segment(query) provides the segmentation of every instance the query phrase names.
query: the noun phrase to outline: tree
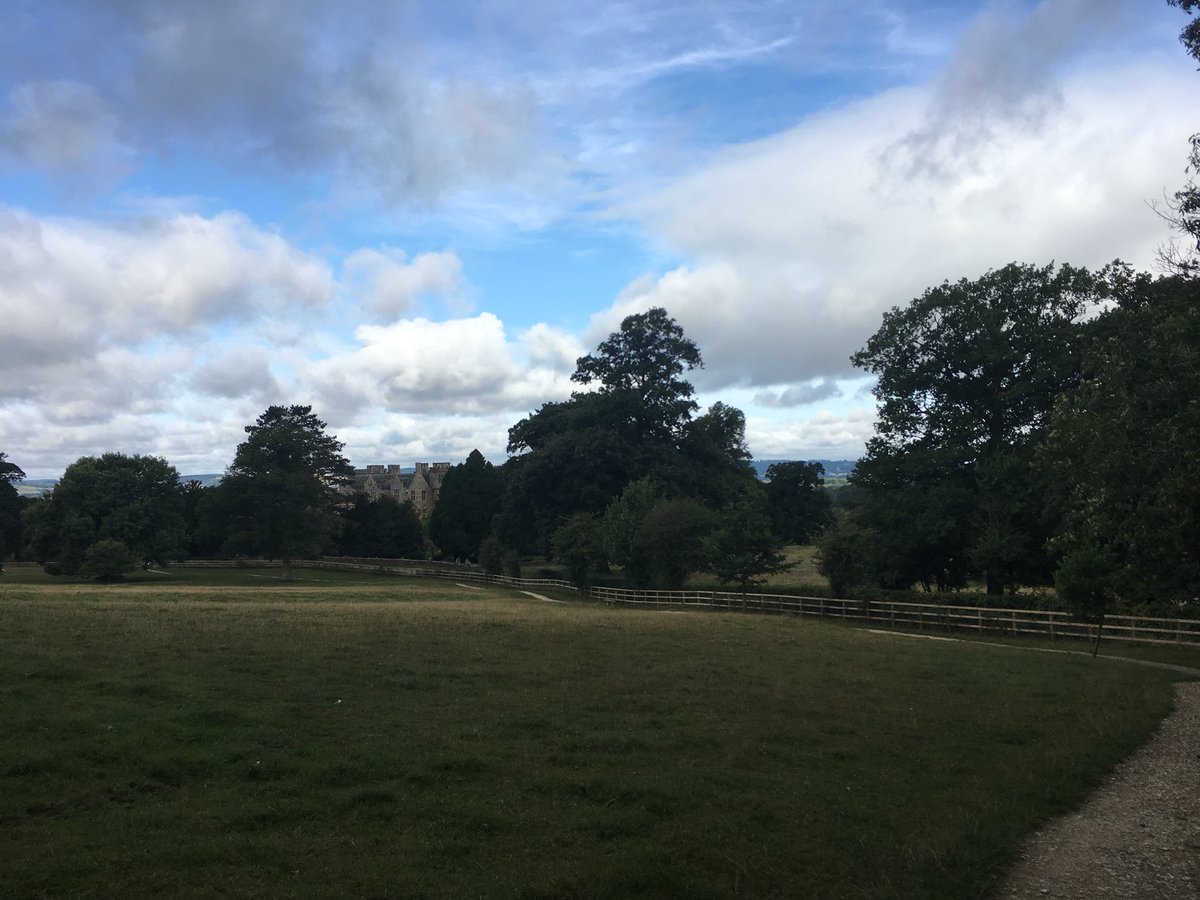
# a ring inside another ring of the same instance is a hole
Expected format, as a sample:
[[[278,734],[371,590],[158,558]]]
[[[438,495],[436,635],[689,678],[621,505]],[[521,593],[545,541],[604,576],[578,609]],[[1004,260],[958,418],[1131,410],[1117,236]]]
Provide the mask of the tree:
[[[163,563],[183,555],[186,536],[182,491],[177,470],[161,458],[107,452],[99,457],[84,457],[71,464],[45,502],[31,509],[25,525],[29,526],[29,538],[39,563],[54,562],[64,574],[78,574],[84,566],[89,549],[100,541],[119,541],[137,562]]]
[[[714,508],[721,508],[736,502],[748,491],[756,488],[758,481],[745,440],[745,416],[741,410],[717,401],[703,414],[686,423],[674,450],[666,455],[652,471],[653,477],[671,493],[694,497]]]
[[[1094,657],[1098,654],[1104,622],[1107,614],[1115,607],[1116,598],[1113,589],[1115,562],[1113,555],[1106,547],[1085,546],[1069,554],[1064,558],[1055,574],[1054,582],[1057,597],[1074,617],[1083,622],[1096,625],[1096,631],[1093,652]]]
[[[1063,556],[1091,547],[1103,547],[1112,557],[1110,588],[1124,605],[1164,613],[1193,602],[1200,594],[1200,549],[1194,537],[1200,532],[1200,393],[1200,280],[1179,277],[1157,278],[1138,276],[1116,306],[1089,324],[1084,346],[1081,385],[1061,399],[1053,411],[1040,461],[1048,469],[1048,480],[1061,487],[1062,522],[1053,544]]]
[[[791,461],[771,464],[767,469],[765,491],[766,507],[774,534],[782,540],[796,544],[809,544],[831,519],[830,499],[821,486],[825,468],[818,462]]]
[[[717,506],[732,502],[754,478],[744,440],[745,419],[740,411],[719,403],[697,418],[692,386],[683,375],[701,364],[700,352],[664,310],[656,308],[628,317],[592,354],[579,358],[573,380],[595,390],[575,393],[567,402],[548,403],[509,429],[508,452],[517,455],[505,466],[507,491],[496,525],[498,536],[511,547],[547,549],[549,534],[574,512],[601,514],[630,482],[650,477],[670,493],[697,496]]]
[[[712,536],[709,547],[709,567],[721,583],[738,585],[742,595],[742,605],[746,606],[746,595],[750,586],[764,584],[770,575],[786,571],[795,564],[788,562],[782,552],[782,543],[773,533],[765,499],[762,495],[749,494],[739,503],[721,513],[720,522]]]
[[[866,346],[851,358],[855,365],[879,377],[874,392],[880,406],[876,432],[850,480],[867,488],[867,499],[857,516],[892,546],[880,557],[899,581],[911,575],[929,585],[958,586],[969,569],[985,574],[989,593],[1001,593],[1019,567],[1011,553],[1042,544],[1047,535],[1029,534],[1017,540],[979,542],[980,530],[1015,531],[1041,520],[1035,511],[1012,509],[1004,520],[1005,506],[987,492],[1009,490],[1005,484],[979,477],[986,467],[1003,457],[1012,461],[1028,458],[1057,396],[1072,391],[1078,377],[1081,318],[1129,279],[1126,269],[1115,265],[1098,276],[1068,265],[1037,267],[1013,263],[973,281],[965,279],[930,289],[903,309],[893,307]]]
[[[3,563],[7,554],[17,552],[21,545],[21,517],[22,501],[13,483],[24,478],[25,474],[18,466],[8,461],[5,453],[0,451],[0,572],[3,572]]]
[[[291,562],[299,554],[319,552],[334,526],[336,509],[343,496],[339,489],[349,484],[353,469],[341,452],[344,444],[325,432],[326,424],[313,414],[311,406],[270,406],[252,425],[245,428],[248,437],[238,447],[220,487],[229,499],[234,519],[234,540],[244,548],[280,558],[285,581],[292,578]]]
[[[640,440],[649,437],[669,438],[677,434],[698,407],[692,399],[693,386],[681,376],[688,370],[702,366],[701,355],[695,343],[684,337],[682,328],[661,308],[655,307],[644,313],[627,316],[621,323],[620,329],[599,345],[596,352],[579,358],[572,380],[585,385],[596,383],[601,394],[629,397],[635,433]]]
[[[114,539],[102,539],[87,548],[79,573],[84,577],[99,581],[121,581],[125,574],[135,568],[137,564],[130,550],[122,541]]]
[[[704,568],[707,561],[706,542],[713,523],[712,513],[693,498],[675,498],[660,501],[652,508],[639,525],[635,538],[634,555],[642,560],[653,586],[668,589],[680,589],[691,574]]]
[[[347,506],[340,509],[341,529],[334,543],[339,555],[350,557],[403,559],[424,557],[424,539],[419,515],[410,501],[399,502],[393,495],[384,494],[372,499],[363,493],[356,493]]]
[[[457,559],[477,560],[481,545],[492,529],[493,520],[500,509],[504,488],[502,474],[475,449],[462,464],[452,467],[445,475],[437,503],[429,518],[429,536],[444,555]]]
[[[596,516],[586,513],[576,513],[568,518],[553,534],[552,543],[555,555],[564,565],[571,581],[585,593],[590,583],[589,573],[606,563],[601,544]]]
[[[828,579],[832,596],[844,599],[856,588],[877,580],[883,567],[876,557],[880,543],[878,533],[862,524],[856,517],[846,514],[837,518],[818,538],[817,568],[820,573]]]
[[[607,561],[622,567],[626,583],[630,585],[646,584],[649,580],[650,574],[647,562],[638,551],[638,530],[648,514],[664,497],[658,485],[647,477],[628,483],[619,497],[611,501],[605,510],[599,524],[599,539]]]

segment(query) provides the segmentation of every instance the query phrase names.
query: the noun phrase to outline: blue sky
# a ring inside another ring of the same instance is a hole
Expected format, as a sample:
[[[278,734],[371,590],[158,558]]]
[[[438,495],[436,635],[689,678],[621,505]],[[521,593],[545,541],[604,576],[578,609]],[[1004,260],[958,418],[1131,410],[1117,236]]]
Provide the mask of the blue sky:
[[[664,305],[702,349],[706,368],[692,374],[704,406],[721,399],[745,411],[749,447],[758,458],[857,457],[875,419],[869,383],[848,364],[889,309],[944,281],[976,276],[1011,261],[1099,266],[1118,257],[1148,270],[1169,233],[1147,203],[1181,186],[1199,76],[1176,40],[1185,16],[1162,1],[844,2],[397,2],[302,0],[11,0],[0,24],[0,448],[32,477],[54,476],[76,458],[112,450],[163,456],[185,473],[222,471],[249,423],[271,403],[310,403],[357,463],[463,459],[473,447],[501,462],[509,426],[545,402],[569,396],[574,363],[631,313]]]

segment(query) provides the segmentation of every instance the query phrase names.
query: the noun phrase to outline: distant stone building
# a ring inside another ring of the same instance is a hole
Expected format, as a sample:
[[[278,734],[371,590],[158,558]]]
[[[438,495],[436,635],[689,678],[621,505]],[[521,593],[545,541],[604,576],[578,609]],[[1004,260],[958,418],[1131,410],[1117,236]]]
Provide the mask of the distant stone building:
[[[447,462],[427,463],[417,462],[414,472],[403,472],[401,465],[370,465],[363,469],[355,469],[350,488],[354,492],[361,492],[373,499],[385,494],[391,494],[398,502],[411,501],[417,512],[423,515],[432,510],[437,501],[444,478],[452,464]]]

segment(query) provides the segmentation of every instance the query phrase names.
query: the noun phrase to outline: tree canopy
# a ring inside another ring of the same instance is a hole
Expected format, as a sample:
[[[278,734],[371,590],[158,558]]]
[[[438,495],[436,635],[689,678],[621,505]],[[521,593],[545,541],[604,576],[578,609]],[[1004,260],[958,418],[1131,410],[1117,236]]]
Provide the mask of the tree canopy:
[[[70,575],[81,572],[93,546],[106,541],[102,551],[93,551],[90,558],[97,564],[105,557],[126,559],[117,545],[123,547],[132,561],[162,563],[183,555],[186,534],[182,493],[177,470],[161,458],[108,452],[99,457],[84,457],[69,466],[47,499],[30,509],[36,511],[27,518],[28,536],[39,562],[52,563],[57,570]],[[106,567],[102,574],[112,574]]]
[[[342,495],[339,489],[347,485],[353,469],[342,454],[343,444],[326,432],[326,424],[313,414],[311,406],[270,406],[252,425],[246,427],[247,439],[239,445],[219,489],[225,495],[227,513],[233,518],[232,541],[236,549],[276,556],[282,561],[285,579],[291,579],[291,560],[299,554],[318,552],[333,528],[335,512]]]
[[[0,567],[8,554],[18,552],[21,544],[21,499],[12,482],[24,479],[25,474],[17,465],[9,461],[5,453],[0,451]]]
[[[1112,561],[1112,589],[1128,603],[1162,609],[1186,603],[1200,595],[1200,549],[1195,538],[1200,531],[1200,440],[1200,280],[1141,276],[1119,305],[1089,325],[1080,386],[1061,398],[1054,410],[1042,458],[1055,481],[1062,486],[1063,521],[1055,547],[1064,554],[1103,553]]]
[[[573,394],[569,400],[547,404],[509,429],[509,452],[520,454],[505,465],[507,488],[497,525],[503,541],[549,550],[549,536],[574,513],[600,514],[632,482],[649,477],[669,495],[692,497],[716,507],[728,505],[756,481],[745,444],[745,420],[741,411],[718,402],[700,416],[686,372],[701,365],[700,351],[661,307],[631,316],[592,353],[579,359],[573,381],[596,389]]]
[[[430,515],[429,524],[430,538],[444,554],[457,559],[477,560],[481,545],[491,532],[494,517],[499,511],[503,493],[503,476],[476,448],[462,464],[451,467],[444,477],[436,506]]]
[[[1038,267],[1013,263],[973,280],[964,279],[929,289],[904,308],[892,308],[866,346],[852,357],[853,364],[877,376],[878,423],[851,480],[867,489],[867,499],[858,513],[863,526],[875,529],[883,542],[876,557],[881,583],[902,588],[916,582],[940,589],[961,587],[972,572],[986,575],[989,594],[1016,583],[1019,573],[1048,572],[1039,496],[1027,497],[1034,506],[1022,505],[1012,483],[1030,484],[1034,450],[1056,397],[1071,391],[1078,380],[1081,320],[1128,282],[1128,271],[1116,265],[1097,275],[1068,265]]]
[[[632,415],[635,432],[639,438],[655,436],[663,438],[673,436],[698,408],[692,399],[693,387],[683,376],[686,371],[703,366],[701,356],[696,344],[685,337],[682,328],[661,308],[655,307],[643,313],[628,316],[621,322],[620,329],[600,344],[594,353],[579,358],[572,380],[583,385],[597,384],[600,394],[623,396],[629,401],[625,409]]]

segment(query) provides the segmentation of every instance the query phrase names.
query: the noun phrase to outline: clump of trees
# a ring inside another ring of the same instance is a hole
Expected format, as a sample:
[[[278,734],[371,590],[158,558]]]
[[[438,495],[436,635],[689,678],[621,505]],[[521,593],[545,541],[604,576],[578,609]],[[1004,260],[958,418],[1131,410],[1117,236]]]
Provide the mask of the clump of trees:
[[[83,457],[69,466],[49,497],[28,507],[22,524],[35,558],[56,573],[110,579],[120,577],[138,565],[160,564],[183,555],[186,533],[179,473],[160,457],[106,453],[98,457]]]
[[[745,588],[781,566],[779,535],[771,528],[770,502],[752,469],[745,441],[745,417],[740,410],[718,402],[701,414],[687,373],[702,366],[701,352],[663,308],[625,317],[619,329],[578,361],[572,380],[585,388],[563,402],[548,403],[509,429],[509,452],[514,454],[504,468],[504,492],[492,527],[495,542],[521,552],[543,552],[560,558],[574,582],[586,585],[594,576],[620,566],[627,585],[678,588],[696,571],[707,570]],[[814,532],[828,514],[815,473],[780,469],[774,508],[780,521],[796,532]],[[735,536],[722,524],[733,518],[752,525]],[[790,511],[792,499],[801,507]]]
[[[1200,489],[1195,478],[1200,450],[1200,281],[1180,274],[1155,278],[1116,263],[1096,273],[1067,266],[1034,267],[1015,263],[975,280],[942,285],[884,316],[884,324],[852,361],[878,377],[879,419],[875,435],[850,480],[861,490],[859,503],[821,537],[821,568],[842,593],[858,585],[943,591],[962,589],[970,579],[982,579],[991,595],[1039,584],[1060,584],[1064,602],[1096,612],[1099,602],[1151,609],[1177,608],[1200,595],[1200,550],[1191,538],[1200,522]],[[1082,577],[1082,560],[1103,560],[1103,591]]]

